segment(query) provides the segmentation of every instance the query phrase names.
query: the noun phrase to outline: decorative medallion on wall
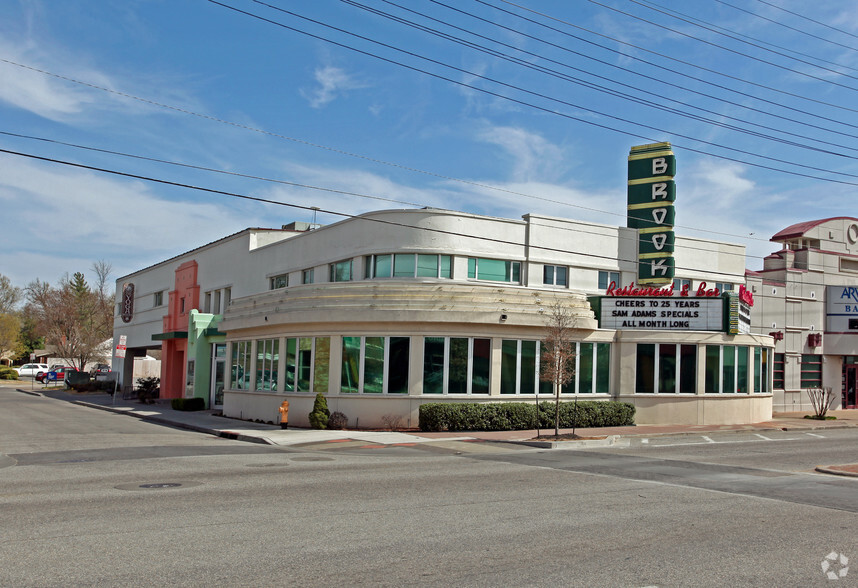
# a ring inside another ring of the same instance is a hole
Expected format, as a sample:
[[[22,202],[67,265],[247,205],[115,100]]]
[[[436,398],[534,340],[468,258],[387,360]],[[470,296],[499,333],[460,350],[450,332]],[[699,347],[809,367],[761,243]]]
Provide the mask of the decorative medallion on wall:
[[[133,317],[134,303],[134,287],[133,283],[127,283],[123,285],[121,307],[120,315],[123,322],[127,323],[131,321]]]

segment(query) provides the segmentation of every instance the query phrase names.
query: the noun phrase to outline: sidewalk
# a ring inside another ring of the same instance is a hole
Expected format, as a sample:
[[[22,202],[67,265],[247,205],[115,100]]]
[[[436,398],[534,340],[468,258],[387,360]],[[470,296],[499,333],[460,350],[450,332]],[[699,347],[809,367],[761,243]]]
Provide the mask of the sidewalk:
[[[245,421],[219,416],[219,411],[208,410],[187,412],[173,410],[167,402],[145,405],[135,400],[114,399],[107,394],[69,392],[63,389],[43,389],[31,390],[19,389],[20,392],[42,395],[100,409],[126,414],[147,420],[226,437],[277,445],[290,445],[330,439],[355,439],[387,444],[444,439],[476,439],[490,441],[525,441],[535,439],[537,430],[505,431],[431,432],[399,432],[360,430],[320,430],[292,428],[283,431],[276,425]],[[838,410],[828,413],[837,419],[822,421],[804,418],[806,412],[776,413],[771,421],[744,425],[644,425],[596,428],[577,428],[576,433],[583,438],[616,437],[647,437],[732,431],[739,432],[775,430],[813,430],[858,427],[858,410]],[[553,433],[553,429],[543,429],[539,432],[544,435]],[[561,429],[560,434],[570,434],[572,429]]]

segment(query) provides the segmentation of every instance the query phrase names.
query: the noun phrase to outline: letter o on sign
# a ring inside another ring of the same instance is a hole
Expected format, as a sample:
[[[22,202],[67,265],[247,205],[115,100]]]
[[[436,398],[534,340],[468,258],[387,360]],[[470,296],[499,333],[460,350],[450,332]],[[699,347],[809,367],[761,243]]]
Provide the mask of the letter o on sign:
[[[122,293],[121,310],[120,315],[123,322],[127,323],[131,321],[133,317],[134,297],[134,285],[131,283],[127,283],[123,285]]]
[[[847,230],[847,238],[849,242],[855,244],[858,240],[858,224],[851,224]]]

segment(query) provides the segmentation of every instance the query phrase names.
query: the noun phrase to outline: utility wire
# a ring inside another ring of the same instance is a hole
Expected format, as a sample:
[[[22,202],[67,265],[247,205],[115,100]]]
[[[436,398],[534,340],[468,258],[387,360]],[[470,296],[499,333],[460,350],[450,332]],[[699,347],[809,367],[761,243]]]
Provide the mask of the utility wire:
[[[773,50],[754,42],[747,41],[731,33],[725,33],[718,30],[716,28],[701,24],[683,16],[679,16],[673,11],[654,7],[638,0],[628,0],[628,1],[653,11],[708,31],[773,54],[811,66],[827,72],[843,76],[852,79],[858,79],[854,76],[843,72],[826,67]],[[789,68],[776,64],[742,53],[737,54],[747,57],[751,59],[793,71]],[[711,44],[728,51],[734,51],[731,49],[690,35],[690,37],[704,43]],[[651,21],[644,21],[653,24]]]
[[[804,144],[744,128],[664,105],[665,100],[726,119],[778,133],[851,151],[858,151],[858,148],[852,147],[807,136],[745,120],[664,96],[659,96],[660,102],[655,102],[568,75],[553,69],[537,65],[502,52],[463,39],[371,7],[352,0],[339,0],[344,3],[410,27],[516,64],[566,81],[664,112],[670,112],[680,116],[715,126],[803,149],[815,151],[839,157],[849,158],[845,154]],[[416,15],[527,55],[636,91],[641,90],[637,87],[567,64],[463,28],[387,0],[381,1]],[[663,85],[667,82],[649,76],[642,75]],[[680,85],[666,83],[670,85],[685,90]],[[521,33],[525,37],[537,38]],[[853,134],[843,134],[852,138]]]
[[[634,49],[722,77],[730,79],[777,93],[837,109],[858,113],[858,109],[832,103],[815,98],[794,93],[775,87],[766,85],[686,61],[591,30],[576,24],[507,0],[495,0],[542,17]],[[590,44],[627,58],[664,70],[664,66],[644,60],[630,53],[625,53],[571,34],[567,32],[526,17],[492,4],[485,0],[473,0],[476,2],[488,6],[505,13]],[[690,75],[685,75],[690,79],[771,104],[782,107],[803,115],[811,114],[799,109],[790,107],[750,94]],[[838,123],[842,122],[835,119],[826,118],[814,113],[813,116]]]
[[[813,59],[831,65],[858,72],[858,68],[854,68],[842,63],[831,61],[757,38],[737,32],[682,12],[667,7],[648,0],[644,0],[649,4],[674,13],[682,15],[682,16],[707,25],[756,42],[765,44],[778,49]],[[721,0],[715,0],[722,4],[777,25],[822,41],[836,45],[849,50],[858,52],[858,48],[834,42],[821,36],[811,34],[801,29],[787,25],[778,21],[771,19]]]
[[[627,260],[591,252],[582,252],[522,242],[513,242],[505,239],[465,234],[460,232],[414,225],[381,219],[369,218],[364,215],[352,214],[329,209],[280,201],[167,180],[105,168],[78,163],[0,148],[0,153],[81,169],[191,190],[255,202],[309,211],[320,212],[349,219],[360,219],[380,224],[453,236],[460,238],[464,237],[481,241],[507,245],[512,245],[551,252],[575,255],[584,255],[588,257],[633,264],[643,263],[637,259]],[[705,271],[709,275],[720,275],[735,278],[737,274],[718,271]],[[676,267],[676,269],[699,272],[699,268]]]
[[[295,17],[374,44],[480,79],[540,98],[596,114],[621,122],[646,129],[670,134],[714,147],[766,160],[815,171],[850,177],[858,178],[858,175],[836,171],[764,155],[675,132],[670,132],[655,126],[636,122],[570,102],[558,99],[489,77],[402,49],[266,3],[259,0],[251,1]],[[341,43],[223,3],[216,0],[208,0],[209,2],[270,24],[300,33],[364,55],[461,86],[538,110],[622,134],[645,139],[651,142],[658,140],[572,115],[560,112],[454,79]],[[747,163],[750,165],[805,177],[815,178],[816,176],[755,163]],[[734,158],[716,154],[687,146],[675,144],[687,150],[731,161],[738,161]],[[849,184],[854,183],[843,180],[827,179],[830,181]]]
[[[105,154],[196,170],[287,185],[300,188],[397,203],[412,206],[416,208],[435,208],[425,204],[415,203],[329,188],[234,172],[174,161],[155,158],[112,150],[66,142],[54,139],[45,138],[4,131],[0,131],[0,135],[52,144]],[[524,195],[530,198],[571,207],[575,205],[531,195]],[[582,230],[579,226],[574,229],[559,227],[563,230],[582,234],[602,235],[602,233]],[[737,253],[724,252],[721,254],[741,256],[747,258],[763,259],[763,257]],[[684,250],[695,250],[710,252],[709,248],[688,246],[684,246]],[[636,242],[650,242],[646,235],[638,235]],[[686,227],[682,225],[674,225],[674,228],[684,228],[696,231],[702,230],[692,227]],[[532,226],[549,226],[531,222]],[[633,212],[629,211],[624,217],[628,218]],[[762,242],[768,240],[758,238]],[[617,237],[622,240],[627,237]]]
[[[819,25],[829,29],[852,37],[858,39],[858,36],[848,31],[832,26],[820,21],[815,20],[811,18],[764,0],[757,0],[758,2],[800,18]],[[720,1],[722,0],[715,0]]]
[[[834,81],[797,70],[788,67],[780,64],[753,56],[683,32],[654,22],[639,16],[629,13],[595,0],[587,0],[588,2],[629,17],[666,30],[676,34],[734,54],[743,57],[762,63],[799,75],[846,89],[858,92],[858,88],[843,84]],[[850,78],[844,74],[840,74]]]

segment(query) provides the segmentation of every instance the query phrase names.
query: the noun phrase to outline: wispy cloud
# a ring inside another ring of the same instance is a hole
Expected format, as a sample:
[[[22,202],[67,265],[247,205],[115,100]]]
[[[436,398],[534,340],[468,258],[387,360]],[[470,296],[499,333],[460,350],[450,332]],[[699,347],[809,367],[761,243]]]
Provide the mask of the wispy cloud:
[[[563,163],[565,158],[564,150],[538,134],[520,127],[493,126],[485,128],[479,132],[475,138],[479,141],[495,145],[503,151],[506,158],[510,160],[510,179],[514,181],[529,181],[538,179],[542,181],[551,181],[561,177],[564,167]]]
[[[319,86],[308,90],[301,90],[301,94],[309,103],[311,107],[318,109],[324,107],[341,95],[349,91],[369,87],[367,83],[361,81],[341,68],[328,65],[315,70],[314,78]]]

